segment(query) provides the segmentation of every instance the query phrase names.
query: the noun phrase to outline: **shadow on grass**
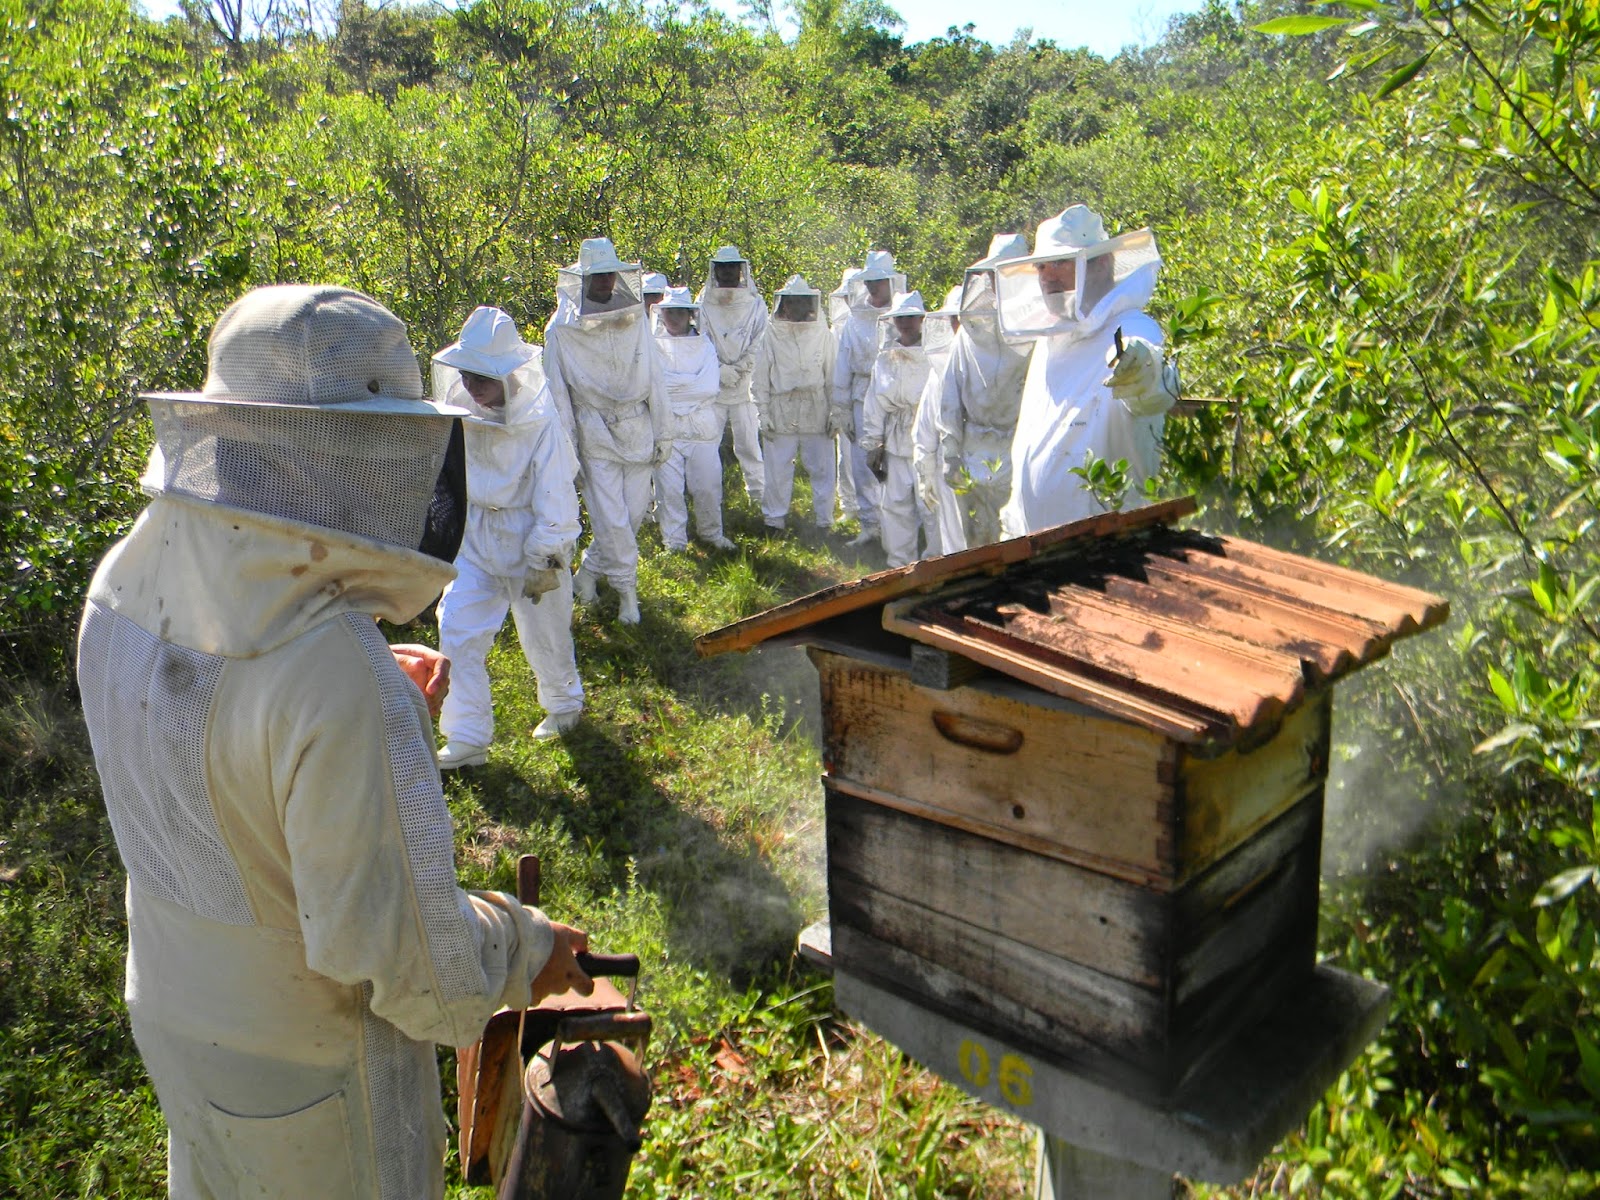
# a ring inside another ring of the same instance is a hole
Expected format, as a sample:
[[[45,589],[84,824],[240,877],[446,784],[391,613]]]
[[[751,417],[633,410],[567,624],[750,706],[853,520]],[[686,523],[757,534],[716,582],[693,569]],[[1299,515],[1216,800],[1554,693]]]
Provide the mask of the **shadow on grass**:
[[[601,856],[618,886],[627,878],[629,861],[636,863],[638,881],[659,897],[667,918],[667,934],[674,956],[745,987],[788,961],[805,919],[784,881],[770,867],[753,841],[732,849],[714,825],[680,808],[655,780],[639,754],[603,722],[588,719],[564,739],[579,787],[573,792],[537,795],[514,785],[519,779],[514,769],[493,765],[483,769],[482,806],[497,821],[522,826],[558,820],[574,842]]]

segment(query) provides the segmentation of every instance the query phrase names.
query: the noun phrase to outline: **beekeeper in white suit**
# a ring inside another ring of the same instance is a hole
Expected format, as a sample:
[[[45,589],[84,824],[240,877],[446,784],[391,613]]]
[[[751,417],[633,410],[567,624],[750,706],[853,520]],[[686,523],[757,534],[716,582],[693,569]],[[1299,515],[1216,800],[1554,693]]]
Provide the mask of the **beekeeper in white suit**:
[[[734,549],[734,543],[723,534],[722,466],[719,449],[722,426],[716,405],[719,392],[719,360],[714,346],[695,324],[700,311],[687,288],[669,288],[657,309],[653,326],[658,367],[662,374],[670,412],[671,450],[655,470],[657,518],[667,550],[686,551],[689,525],[684,492],[692,499],[697,537],[718,549]]]
[[[731,426],[733,450],[744,477],[745,490],[751,502],[759,508],[763,499],[764,477],[757,415],[751,394],[750,376],[756,353],[769,321],[766,303],[754,282],[749,263],[735,245],[722,246],[710,257],[706,279],[699,295],[702,331],[714,344],[720,361],[718,411],[723,429]]]
[[[546,385],[539,349],[522,341],[511,316],[494,307],[479,307],[468,317],[458,341],[433,356],[433,396],[470,413],[465,425],[469,506],[465,538],[456,559],[457,577],[446,588],[438,606],[440,649],[453,663],[452,685],[441,712],[440,729],[447,741],[438,758],[442,769],[479,765],[485,761],[495,726],[485,658],[509,611],[547,716],[533,730],[534,738],[553,738],[574,728],[582,714],[584,694],[576,666],[572,633],[572,558],[581,527],[575,487],[577,462]]]
[[[913,427],[918,406],[929,376],[930,364],[922,336],[926,310],[919,291],[897,294],[882,318],[886,341],[876,358],[864,400],[864,417],[860,442],[869,469],[882,484],[880,512],[883,547],[890,567],[904,566],[918,558],[919,507],[916,492]]]
[[[97,769],[128,883],[127,1003],[134,1034],[168,1125],[168,1192],[176,1198],[441,1198],[446,1137],[435,1044],[471,1045],[494,1010],[587,982],[572,957],[587,939],[502,893],[462,891],[455,882],[452,823],[440,787],[425,699],[399,665],[374,619],[409,622],[455,574],[439,508],[464,513],[463,475],[445,468],[455,415],[428,403],[403,323],[371,298],[339,287],[276,286],[249,292],[216,321],[203,391],[147,396],[160,451],[144,483],[156,497],[96,571],[79,634],[78,677]]]
[[[1153,233],[1146,228],[1108,239],[1100,216],[1077,204],[1039,225],[1033,255],[1004,262],[996,269],[1001,334],[1040,338],[1032,351],[1013,446],[1013,479],[1010,497],[1001,515],[1003,536],[1012,537],[1097,514],[1104,510],[1075,468],[1083,468],[1091,454],[1106,462],[1128,462],[1127,500],[1142,504],[1144,482],[1159,471],[1164,415],[1179,398],[1177,368],[1163,359],[1161,326],[1142,311],[1154,292],[1160,261]]]
[[[837,352],[833,380],[835,408],[849,408],[853,418],[847,434],[851,440],[851,472],[854,478],[856,509],[862,530],[852,545],[866,545],[879,540],[881,484],[868,467],[860,441],[864,428],[864,402],[884,333],[879,319],[887,311],[895,295],[906,291],[905,275],[895,272],[893,256],[887,251],[869,250],[860,274],[848,282],[848,316],[835,326]]]
[[[803,462],[812,487],[812,521],[819,534],[832,529],[835,501],[835,441],[850,415],[832,404],[833,341],[821,313],[821,294],[800,275],[793,275],[776,295],[768,331],[758,353],[752,375],[753,394],[760,418],[766,481],[763,515],[766,528],[784,530],[792,498],[796,456]]]
[[[575,596],[585,604],[595,601],[598,580],[607,578],[619,596],[619,622],[635,625],[640,619],[637,582],[637,532],[651,501],[653,467],[670,453],[669,415],[664,386],[655,363],[654,341],[642,308],[640,265],[621,261],[609,239],[595,238],[583,241],[578,262],[557,271],[557,308],[546,328],[544,366],[550,391],[575,439],[592,533],[575,579]]]
[[[848,418],[836,434],[838,509],[845,520],[860,518],[860,507],[854,470],[855,442],[854,407],[839,408],[836,393],[832,399],[834,411],[844,411]],[[863,268],[853,266],[842,273],[840,285],[828,296],[828,319],[836,367],[838,346],[846,324],[851,319],[850,300],[852,286],[859,278]]]
[[[925,540],[923,557],[934,557],[966,548],[960,501],[944,479],[938,422],[943,374],[960,326],[959,307],[962,287],[950,288],[939,308],[929,312],[924,323],[923,342],[929,361],[929,375],[917,408],[913,431],[913,457],[919,513]]]
[[[1008,338],[1001,333],[996,302],[995,269],[1000,263],[1028,255],[1027,241],[1021,234],[995,234],[984,257],[967,268],[962,286],[961,323],[946,364],[939,376],[939,415],[942,467],[946,484],[956,491],[966,545],[990,544],[1000,538],[999,512],[1009,498],[1012,478],[1011,452],[1031,345],[1029,340]]]

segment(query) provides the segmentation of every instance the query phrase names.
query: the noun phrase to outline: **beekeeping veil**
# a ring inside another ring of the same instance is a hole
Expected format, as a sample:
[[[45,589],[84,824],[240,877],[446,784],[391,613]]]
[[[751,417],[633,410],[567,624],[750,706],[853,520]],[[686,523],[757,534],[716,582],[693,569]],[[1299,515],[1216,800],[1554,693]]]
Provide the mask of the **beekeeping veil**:
[[[511,316],[496,307],[480,306],[467,318],[458,341],[435,354],[432,361],[433,397],[465,410],[473,422],[493,426],[512,426],[524,423],[531,416],[544,380],[537,348],[523,341]],[[503,389],[504,402],[501,408],[480,407],[463,384],[463,372],[499,380]]]
[[[896,270],[893,255],[890,251],[870,250],[866,256],[863,268],[858,275],[849,280],[847,302],[851,311],[874,316],[879,315],[885,310],[873,307],[868,301],[867,283],[888,280],[891,284],[891,296],[902,294],[907,290],[906,276]]]
[[[927,341],[929,330],[928,314],[920,291],[895,293],[889,306],[882,310],[876,310],[879,314],[879,352],[890,351],[901,353],[918,352],[924,354],[929,352]],[[923,317],[921,324],[921,341],[911,346],[902,345],[899,339],[899,328],[896,319],[904,317]],[[949,325],[945,322],[944,329],[949,333]]]
[[[809,284],[802,275],[796,274],[789,278],[775,296],[767,337],[770,360],[770,390],[775,393],[787,393],[803,387],[821,387],[824,381],[825,361],[832,351],[831,333],[821,317],[821,292]]]
[[[829,296],[829,308],[828,315],[830,327],[836,330],[851,316],[849,300],[852,285],[860,275],[862,268],[848,268],[843,272],[839,286]]]
[[[557,311],[553,319],[556,324],[607,322],[642,312],[643,276],[641,263],[621,261],[609,238],[593,238],[582,241],[578,261],[557,271]],[[609,293],[605,287],[604,276],[611,276]]]
[[[680,337],[701,336],[698,326],[700,306],[692,297],[687,287],[670,287],[665,291],[663,300],[656,306],[653,318],[653,332],[656,337],[676,336]],[[690,334],[682,335],[671,335],[667,329],[664,315],[665,311],[684,311],[690,315]]]
[[[962,287],[958,285],[949,289],[939,307],[928,311],[923,328],[923,343],[930,355],[939,356],[949,352],[956,334],[956,326],[960,316],[960,303]]]
[[[980,401],[992,394],[1020,395],[1022,376],[1026,369],[1031,339],[1008,338],[1001,333],[995,276],[1000,265],[1028,256],[1027,239],[1016,233],[995,234],[984,257],[966,268],[960,298],[961,327],[952,344],[949,369],[959,381],[960,394]]]
[[[658,272],[650,272],[644,274],[642,278],[642,298],[648,316],[654,308],[666,294],[670,285],[667,276]]]
[[[142,486],[154,494],[177,494],[453,559],[464,529],[466,504],[464,449],[459,419],[465,412],[424,399],[421,375],[403,322],[373,299],[355,291],[331,286],[283,285],[254,289],[219,316],[209,340],[208,376],[200,393],[146,393],[157,440]]]
[[[1030,337],[1072,334],[1083,337],[1103,328],[1122,313],[1143,308],[1152,297],[1161,259],[1152,230],[1142,229],[1108,239],[1100,216],[1082,205],[1074,205],[1039,225],[1033,254],[1004,261],[995,268],[1000,332],[1009,337]],[[1071,280],[1064,291],[1045,292],[1040,269],[1056,263],[1071,263]]]

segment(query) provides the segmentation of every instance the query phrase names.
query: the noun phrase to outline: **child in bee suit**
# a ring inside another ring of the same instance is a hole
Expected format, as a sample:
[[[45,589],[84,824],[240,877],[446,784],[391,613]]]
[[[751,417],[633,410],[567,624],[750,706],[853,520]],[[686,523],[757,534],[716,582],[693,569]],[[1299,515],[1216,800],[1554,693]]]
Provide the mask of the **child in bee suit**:
[[[697,537],[718,549],[732,549],[735,545],[724,536],[722,516],[722,468],[719,450],[722,423],[716,408],[719,391],[719,361],[715,347],[694,324],[700,310],[686,288],[669,288],[655,310],[654,329],[657,363],[664,382],[670,414],[671,450],[656,468],[655,485],[658,521],[666,549],[680,552],[687,548],[688,513],[685,504],[685,487],[693,500]]]
[[[573,439],[582,470],[582,487],[592,533],[573,584],[576,598],[586,604],[594,602],[599,579],[608,579],[619,596],[618,620],[626,625],[639,623],[637,532],[651,502],[653,469],[671,450],[665,392],[655,361],[654,343],[642,301],[642,277],[639,264],[621,262],[609,238],[594,238],[583,241],[577,263],[557,270],[557,308],[546,328],[544,363],[551,392]]]
[[[795,460],[798,454],[804,464],[812,486],[812,518],[819,533],[832,529],[835,498],[835,440],[848,417],[844,410],[832,407],[832,372],[835,347],[820,312],[821,294],[800,275],[794,275],[777,294],[767,334],[758,353],[752,377],[753,392],[761,422],[766,483],[763,511],[765,526],[779,531],[785,527],[793,490]]]
[[[897,294],[880,319],[887,335],[874,363],[864,399],[861,446],[872,474],[881,481],[880,516],[883,547],[890,567],[903,566],[917,559],[919,522],[914,463],[913,424],[931,369],[922,334],[926,313],[920,291]]]
[[[510,610],[525,657],[536,676],[539,702],[547,714],[534,731],[535,738],[551,738],[573,729],[582,713],[584,694],[576,666],[571,626],[573,609],[571,559],[581,527],[574,483],[577,462],[546,385],[539,349],[522,341],[512,319],[498,308],[478,307],[467,320],[458,341],[433,356],[434,396],[471,413],[466,423],[468,519],[455,579],[445,590],[438,607],[440,647],[452,662],[452,686],[441,711],[440,728],[447,741],[439,756],[441,768],[450,769],[484,763],[495,729],[485,657]]]

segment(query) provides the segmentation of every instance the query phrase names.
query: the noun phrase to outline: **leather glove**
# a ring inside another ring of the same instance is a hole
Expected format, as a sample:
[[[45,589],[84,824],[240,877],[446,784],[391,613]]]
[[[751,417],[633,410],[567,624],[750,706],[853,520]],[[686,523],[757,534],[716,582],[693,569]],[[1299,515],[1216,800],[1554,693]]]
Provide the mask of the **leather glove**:
[[[866,459],[869,470],[879,482],[884,482],[887,477],[887,454],[886,447],[880,445],[866,452]]]
[[[532,566],[526,571],[523,586],[523,596],[536,601],[545,593],[555,589],[559,584],[561,567],[554,558],[544,558],[539,565]]]
[[[766,409],[760,409],[759,414],[759,433],[769,437],[774,436],[778,433],[775,415]]]
[[[926,513],[932,514],[937,511],[939,503],[938,492],[931,474],[923,472],[918,472],[916,489],[919,502]]]
[[[954,489],[964,486],[967,482],[964,465],[958,458],[944,461],[943,472],[943,477],[947,485]]]
[[[845,410],[830,406],[827,413],[825,428],[826,435],[837,436],[845,431],[850,422],[849,414]]]
[[[1166,412],[1176,401],[1178,393],[1178,379],[1175,366],[1164,361],[1159,349],[1146,338],[1134,337],[1125,340],[1120,356],[1114,348],[1107,353],[1107,365],[1113,370],[1101,383],[1110,388],[1114,397],[1125,405],[1131,415],[1138,417],[1154,416]]]
[[[674,449],[674,442],[668,438],[655,443],[652,461],[652,466],[660,466],[666,463]]]
[[[739,373],[734,366],[723,364],[719,366],[719,383],[722,388],[728,388],[734,386],[740,379]]]

